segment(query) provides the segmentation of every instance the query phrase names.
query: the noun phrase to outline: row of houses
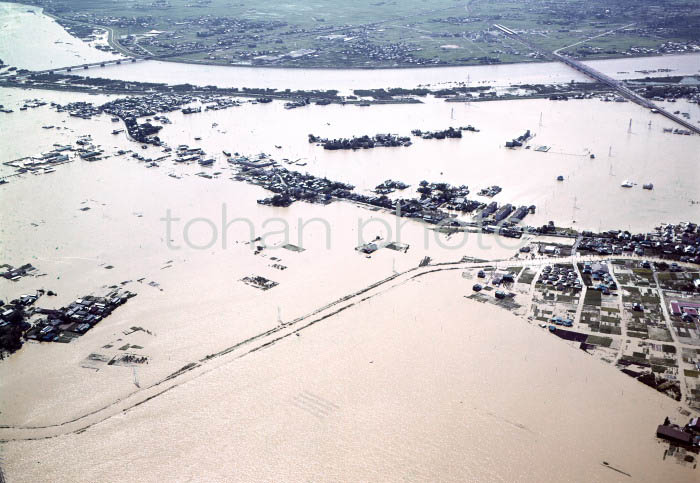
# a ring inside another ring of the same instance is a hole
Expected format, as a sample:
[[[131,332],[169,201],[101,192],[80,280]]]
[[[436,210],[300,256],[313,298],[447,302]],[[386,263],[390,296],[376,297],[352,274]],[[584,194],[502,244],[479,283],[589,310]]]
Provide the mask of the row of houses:
[[[595,234],[591,232],[582,231],[582,239],[578,246],[579,251],[596,253],[602,255],[632,253],[638,256],[646,256],[664,258],[690,263],[700,264],[700,233],[696,223],[685,222],[676,224],[667,224],[657,227],[654,231],[642,234],[632,234],[628,231],[612,230],[606,232]]]

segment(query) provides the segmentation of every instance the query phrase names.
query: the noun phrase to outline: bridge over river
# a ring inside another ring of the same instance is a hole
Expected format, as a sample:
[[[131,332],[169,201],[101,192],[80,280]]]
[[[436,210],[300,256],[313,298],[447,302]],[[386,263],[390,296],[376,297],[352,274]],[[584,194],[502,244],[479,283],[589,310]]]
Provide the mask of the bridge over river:
[[[40,71],[33,71],[26,75],[36,75],[47,74],[85,70],[96,67],[104,67],[110,65],[114,65],[139,62],[137,61],[150,60],[146,57],[126,57],[128,58],[123,58],[104,61],[63,67],[53,68]]]
[[[700,134],[700,127],[656,105],[652,101],[641,96],[626,86],[623,82],[616,80],[593,68],[579,61],[559,53],[560,49],[550,53],[541,49],[509,28],[499,24],[494,24],[495,27],[507,36],[526,45],[532,49],[542,53],[549,59],[563,63],[594,80],[609,86],[616,91],[623,97],[633,102],[673,121],[693,133]],[[99,62],[63,67],[31,72],[23,75],[16,75],[15,78],[25,78],[32,75],[79,71],[97,67],[127,63],[134,63],[139,61],[157,59],[158,57],[129,57]],[[171,57],[167,55],[159,58]]]
[[[526,45],[532,49],[544,53],[550,59],[561,62],[578,71],[590,78],[594,80],[607,85],[616,91],[623,97],[641,106],[649,109],[653,112],[663,116],[677,123],[693,133],[700,134],[700,127],[656,105],[652,101],[641,96],[626,86],[623,82],[616,80],[597,70],[579,61],[559,53],[560,49],[556,50],[551,53],[546,53],[541,49],[509,28],[499,24],[494,24],[496,28],[509,37],[517,41]]]

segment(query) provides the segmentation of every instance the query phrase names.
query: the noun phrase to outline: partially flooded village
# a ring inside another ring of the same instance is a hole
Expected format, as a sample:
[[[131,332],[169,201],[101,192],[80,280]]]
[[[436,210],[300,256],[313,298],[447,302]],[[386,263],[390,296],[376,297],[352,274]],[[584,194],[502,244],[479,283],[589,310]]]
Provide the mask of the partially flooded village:
[[[700,446],[700,170],[700,56],[691,43],[667,46],[674,55],[596,61],[604,82],[558,63],[467,66],[373,71],[375,79],[362,86],[363,71],[273,69],[255,84],[213,74],[227,68],[252,80],[250,69],[295,63],[272,48],[233,56],[259,67],[188,65],[191,75],[165,57],[191,55],[218,65],[227,51],[253,42],[284,45],[290,38],[358,33],[346,26],[297,30],[277,21],[189,19],[166,34],[124,37],[117,43],[89,26],[98,16],[69,14],[57,22],[29,6],[0,2],[0,22],[22,29],[41,16],[43,45],[77,59],[70,65],[39,59],[0,67],[0,481],[92,481],[123,480],[292,481],[564,480],[579,481],[696,481]],[[426,66],[408,43],[373,45],[366,39],[379,25],[366,24],[361,44],[336,45],[308,65],[317,68],[330,54]],[[500,23],[488,29],[509,54],[513,48]],[[14,32],[0,33],[0,58],[8,58]],[[125,17],[99,17],[123,28],[135,28]],[[191,42],[177,36],[194,25],[200,28]],[[64,43],[67,25],[78,48]],[[579,46],[579,59],[597,55]],[[552,447],[565,463],[551,463]],[[151,18],[142,25],[162,27]]]

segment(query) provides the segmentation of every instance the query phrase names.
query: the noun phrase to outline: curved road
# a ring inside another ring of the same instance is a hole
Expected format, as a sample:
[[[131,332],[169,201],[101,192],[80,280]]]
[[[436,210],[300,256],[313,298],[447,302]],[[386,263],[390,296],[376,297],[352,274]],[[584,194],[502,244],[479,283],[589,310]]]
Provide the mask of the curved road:
[[[149,401],[180,385],[197,378],[246,355],[268,347],[311,326],[369,299],[418,277],[449,270],[475,269],[498,264],[499,269],[514,266],[536,267],[554,263],[574,263],[586,260],[641,259],[633,256],[608,256],[604,257],[575,255],[568,257],[546,257],[527,260],[514,259],[479,262],[453,262],[417,267],[395,274],[319,308],[310,313],[279,325],[271,329],[189,364],[178,371],[148,386],[140,388],[105,406],[84,414],[77,418],[45,426],[0,425],[0,441],[28,440],[53,438],[64,434],[80,432],[96,424]],[[656,259],[645,258],[652,261]]]

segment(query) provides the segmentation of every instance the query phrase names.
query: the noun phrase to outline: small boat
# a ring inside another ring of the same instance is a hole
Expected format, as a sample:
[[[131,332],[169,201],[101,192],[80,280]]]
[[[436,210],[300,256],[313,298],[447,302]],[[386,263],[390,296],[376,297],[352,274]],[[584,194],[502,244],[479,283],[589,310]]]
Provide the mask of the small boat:
[[[231,153],[227,151],[223,150],[222,152],[225,156],[230,157],[231,155]]]
[[[200,141],[202,138],[198,136],[193,139],[196,141]]]
[[[209,166],[214,164],[214,159],[210,158],[211,159],[200,160],[199,163],[200,165],[205,166]]]
[[[634,185],[631,181],[627,180],[624,180],[622,184],[621,183],[621,187],[630,188],[634,186]]]
[[[653,185],[652,183],[648,183],[643,185],[643,189],[648,190],[653,190]]]
[[[116,129],[112,131],[113,136],[114,135],[117,135],[123,132],[123,129]]]

